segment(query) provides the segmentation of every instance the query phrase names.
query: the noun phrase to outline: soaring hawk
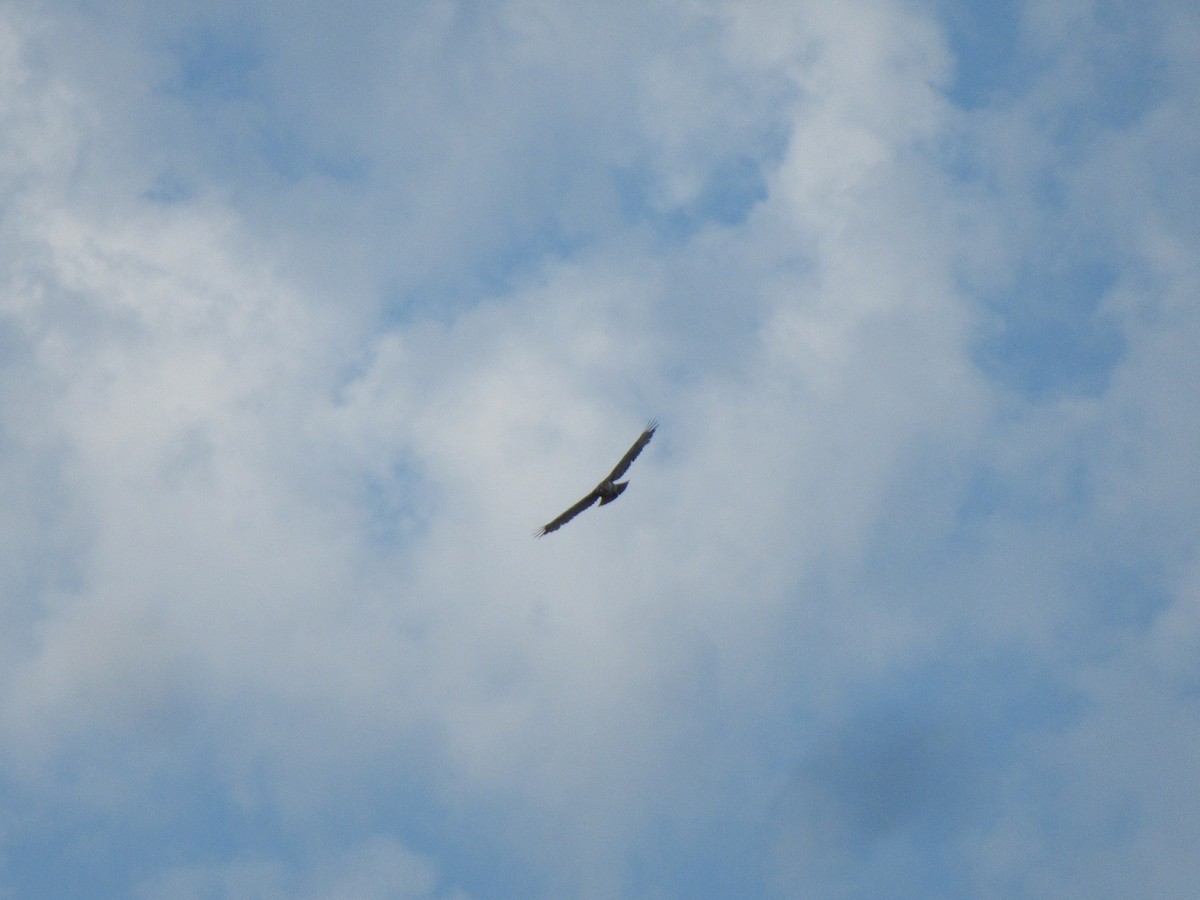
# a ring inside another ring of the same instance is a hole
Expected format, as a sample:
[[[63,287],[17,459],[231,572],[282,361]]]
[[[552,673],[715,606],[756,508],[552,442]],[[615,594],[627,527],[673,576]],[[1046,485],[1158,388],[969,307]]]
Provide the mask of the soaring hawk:
[[[657,420],[651,420],[646,428],[606,478],[595,487],[590,493],[536,532],[535,536],[540,537],[555,531],[586,509],[598,500],[601,506],[616,499],[627,487],[629,481],[621,482],[617,480],[624,474],[653,436],[658,425]]]

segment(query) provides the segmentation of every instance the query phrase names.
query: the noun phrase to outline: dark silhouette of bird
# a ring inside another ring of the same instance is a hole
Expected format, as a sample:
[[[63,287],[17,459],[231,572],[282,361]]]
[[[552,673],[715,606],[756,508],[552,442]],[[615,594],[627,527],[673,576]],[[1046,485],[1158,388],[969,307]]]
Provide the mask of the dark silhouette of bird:
[[[657,420],[651,420],[646,428],[606,478],[597,485],[590,493],[536,532],[535,536],[540,537],[557,530],[597,501],[601,506],[613,501],[626,489],[629,481],[617,481],[627,470],[653,436],[658,426]]]

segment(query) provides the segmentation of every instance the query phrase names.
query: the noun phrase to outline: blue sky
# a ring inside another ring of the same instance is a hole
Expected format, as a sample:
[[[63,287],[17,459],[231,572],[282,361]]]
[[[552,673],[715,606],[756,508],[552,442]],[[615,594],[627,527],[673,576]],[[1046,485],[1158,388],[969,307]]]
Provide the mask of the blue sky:
[[[61,0],[0,7],[0,897],[204,898],[1191,897],[1200,889],[1200,403],[1200,14],[1189,2],[724,2],[102,3]],[[662,423],[620,500],[537,542],[530,533],[596,483],[652,416]]]

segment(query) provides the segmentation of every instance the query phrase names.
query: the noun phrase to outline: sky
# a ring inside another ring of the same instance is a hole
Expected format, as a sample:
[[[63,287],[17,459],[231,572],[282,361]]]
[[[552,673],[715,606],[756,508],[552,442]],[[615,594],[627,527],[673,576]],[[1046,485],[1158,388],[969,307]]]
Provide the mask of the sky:
[[[1200,9],[1191,0],[738,0],[442,0],[321,2],[14,0],[0,3],[0,898],[487,900],[491,898],[1185,898],[1200,889],[1200,46]],[[652,416],[661,422],[620,499],[539,540],[531,535],[604,476]]]

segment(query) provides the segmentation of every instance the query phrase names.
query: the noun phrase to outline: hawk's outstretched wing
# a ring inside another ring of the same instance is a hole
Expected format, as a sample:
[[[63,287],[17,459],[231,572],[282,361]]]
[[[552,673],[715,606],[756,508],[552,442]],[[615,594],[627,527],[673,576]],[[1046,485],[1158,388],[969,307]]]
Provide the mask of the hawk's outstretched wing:
[[[614,482],[622,476],[652,438],[658,426],[657,420],[651,420],[644,431],[629,449],[624,456],[608,476],[607,481]]]
[[[591,493],[579,501],[543,527],[535,533],[535,537],[541,537],[556,530],[596,502],[600,498],[599,489],[594,489]]]

